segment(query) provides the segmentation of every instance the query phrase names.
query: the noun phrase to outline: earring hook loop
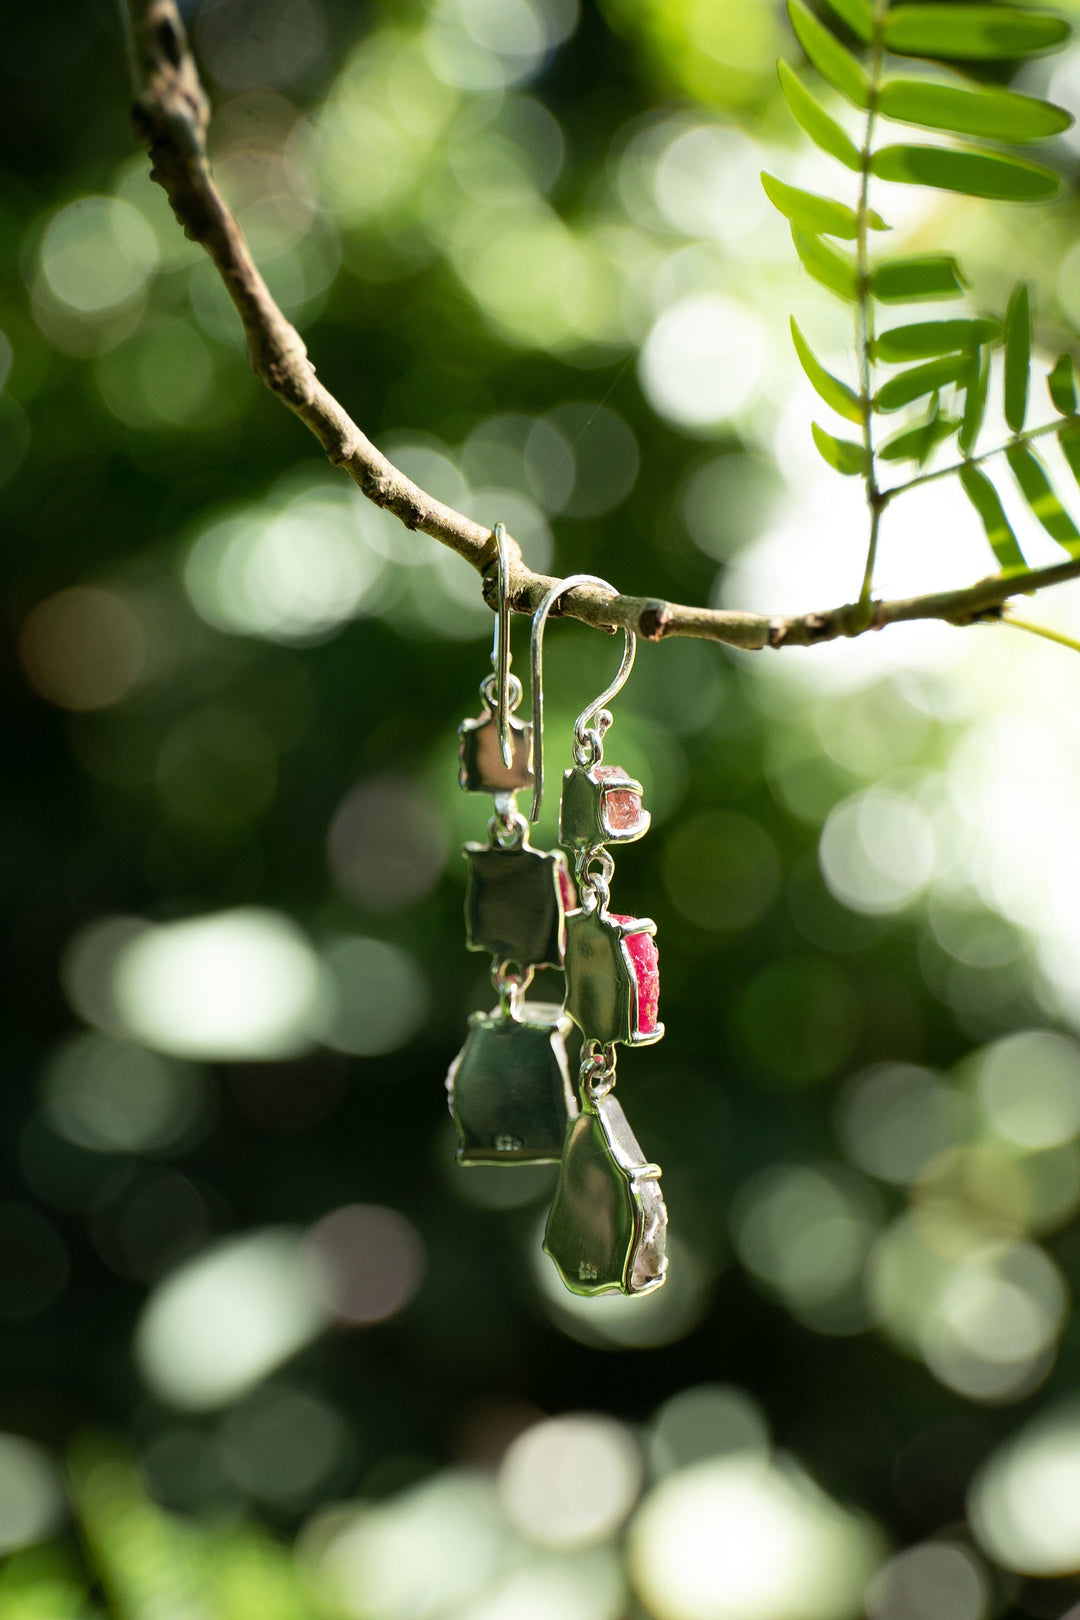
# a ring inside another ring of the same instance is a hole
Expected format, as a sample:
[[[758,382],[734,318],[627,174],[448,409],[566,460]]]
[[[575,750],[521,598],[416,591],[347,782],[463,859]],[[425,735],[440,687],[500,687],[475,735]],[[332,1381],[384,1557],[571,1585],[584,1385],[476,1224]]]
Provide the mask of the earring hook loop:
[[[530,641],[533,715],[534,780],[530,819],[534,823],[538,820],[543,800],[544,777],[542,648],[544,631],[549,614],[559,598],[572,588],[584,585],[598,586],[615,597],[620,593],[607,580],[585,573],[568,576],[556,582],[544,596],[533,616]],[[616,675],[604,692],[579,715],[574,725],[575,737],[583,736],[588,725],[623,687],[632,669],[636,653],[636,633],[627,627],[623,627],[624,639],[623,657]]]
[[[501,760],[505,769],[509,770],[513,762],[513,747],[510,729],[510,674],[512,658],[510,644],[509,562],[505,527],[502,522],[496,522],[493,533],[497,548],[496,621],[492,660],[495,682],[497,733]]]

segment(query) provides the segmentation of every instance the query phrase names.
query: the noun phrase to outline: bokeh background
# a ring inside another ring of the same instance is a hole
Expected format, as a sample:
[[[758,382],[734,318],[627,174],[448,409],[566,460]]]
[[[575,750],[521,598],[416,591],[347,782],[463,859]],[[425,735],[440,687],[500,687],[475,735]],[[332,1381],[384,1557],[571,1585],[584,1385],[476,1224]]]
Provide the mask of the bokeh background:
[[[570,1298],[538,1248],[554,1171],[456,1169],[442,1082],[472,1010],[492,1002],[481,961],[463,948],[461,840],[482,835],[489,807],[457,789],[455,731],[487,670],[492,620],[467,565],[368,505],[247,371],[237,323],[206,261],[179,233],[130,138],[123,20],[108,0],[43,0],[5,17],[1,231],[10,275],[0,296],[0,507],[7,592],[3,1158],[0,1242],[0,1613],[4,1620],[551,1620],[967,1620],[1080,1613],[1080,1331],[1072,1297],[1080,1271],[1080,660],[1004,627],[902,626],[852,644],[745,656],[688,640],[641,648],[607,751],[644,781],[654,830],[618,856],[618,907],[658,920],[667,1039],[621,1062],[619,1092],[647,1154],[661,1162],[672,1223],[670,1282],[647,1300]],[[630,591],[781,613],[835,605],[858,591],[866,529],[858,493],[817,461],[787,315],[850,376],[848,316],[802,274],[757,181],[760,167],[834,194],[848,181],[800,144],[776,91],[774,58],[799,54],[771,0],[210,0],[186,10],[215,109],[212,160],[275,294],[303,332],[322,377],[376,442],[426,488],[487,524],[504,519],[535,568],[598,571]],[[1017,274],[1037,288],[1039,344],[1052,358],[1080,324],[1076,138],[1051,150],[1065,200],[1043,211],[876,189],[903,243],[960,250],[977,304],[999,309]],[[994,566],[975,518],[947,481],[889,509],[878,586],[887,595],[969,582]],[[566,762],[571,717],[607,681],[617,650],[597,633],[556,623],[548,634],[549,769]],[[1016,81],[1080,110],[1080,46]],[[1065,631],[1080,629],[1074,586],[1027,609]],[[1030,559],[1061,556],[998,480]]]

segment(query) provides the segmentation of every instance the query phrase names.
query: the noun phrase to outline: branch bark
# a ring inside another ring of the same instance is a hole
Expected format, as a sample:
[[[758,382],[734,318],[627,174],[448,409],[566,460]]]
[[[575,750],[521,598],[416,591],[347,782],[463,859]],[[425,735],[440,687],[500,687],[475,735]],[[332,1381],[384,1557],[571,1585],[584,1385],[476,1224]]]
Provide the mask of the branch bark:
[[[484,597],[491,602],[497,549],[492,532],[427,494],[382,455],[319,380],[301,337],[273,300],[236,221],[211,176],[205,150],[210,111],[174,0],[133,0],[133,46],[139,89],[132,111],[136,132],[149,146],[152,179],[162,186],[184,234],[204,248],[215,265],[245,328],[252,371],[311,429],[331,463],[342,468],[372,502],[396,515],[407,528],[425,533],[460,554],[484,576]],[[606,630],[629,628],[650,642],[680,636],[712,640],[748,650],[812,645],[906,621],[936,619],[960,626],[999,616],[1007,598],[1080,577],[1080,558],[1057,565],[987,578],[967,588],[902,600],[845,604],[828,610],[787,617],[685,606],[649,597],[609,596],[592,587],[577,587],[560,600],[557,613]],[[525,567],[517,542],[510,541],[510,591],[513,610],[531,615],[554,581]]]

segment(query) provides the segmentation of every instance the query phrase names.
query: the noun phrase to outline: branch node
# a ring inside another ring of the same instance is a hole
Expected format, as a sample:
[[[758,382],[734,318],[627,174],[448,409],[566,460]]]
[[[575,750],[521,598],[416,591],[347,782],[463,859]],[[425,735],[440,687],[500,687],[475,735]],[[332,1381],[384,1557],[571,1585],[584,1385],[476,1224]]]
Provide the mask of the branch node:
[[[673,620],[669,603],[658,598],[646,602],[641,608],[638,619],[637,634],[647,641],[660,641],[666,635]]]

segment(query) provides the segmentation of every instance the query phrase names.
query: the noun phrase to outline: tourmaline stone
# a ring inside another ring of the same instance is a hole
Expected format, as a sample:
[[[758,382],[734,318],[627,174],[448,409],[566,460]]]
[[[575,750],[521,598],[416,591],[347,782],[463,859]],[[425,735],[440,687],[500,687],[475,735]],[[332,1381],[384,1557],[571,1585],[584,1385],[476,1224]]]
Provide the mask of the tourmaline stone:
[[[636,829],[642,818],[642,794],[627,785],[603,787],[602,798],[602,816],[607,830],[613,834]],[[613,780],[622,784],[626,784],[626,773],[618,766],[598,766],[593,769],[593,776],[601,783]]]
[[[623,937],[632,964],[636,1004],[635,1028],[638,1034],[645,1035],[656,1030],[658,1023],[659,989],[658,953],[654,936],[646,933],[634,933]],[[629,923],[635,920],[629,916],[611,913],[613,919],[621,923]]]
[[[618,766],[576,766],[564,773],[560,810],[560,844],[571,850],[592,850],[610,842],[629,842],[641,838],[650,826],[650,817],[642,802],[642,786]]]
[[[659,985],[656,948],[652,937],[656,926],[647,919],[620,916],[595,907],[592,911],[577,911],[566,916],[566,1010],[587,1039],[603,1043],[650,1044],[663,1036],[663,1025],[658,1022]]]

